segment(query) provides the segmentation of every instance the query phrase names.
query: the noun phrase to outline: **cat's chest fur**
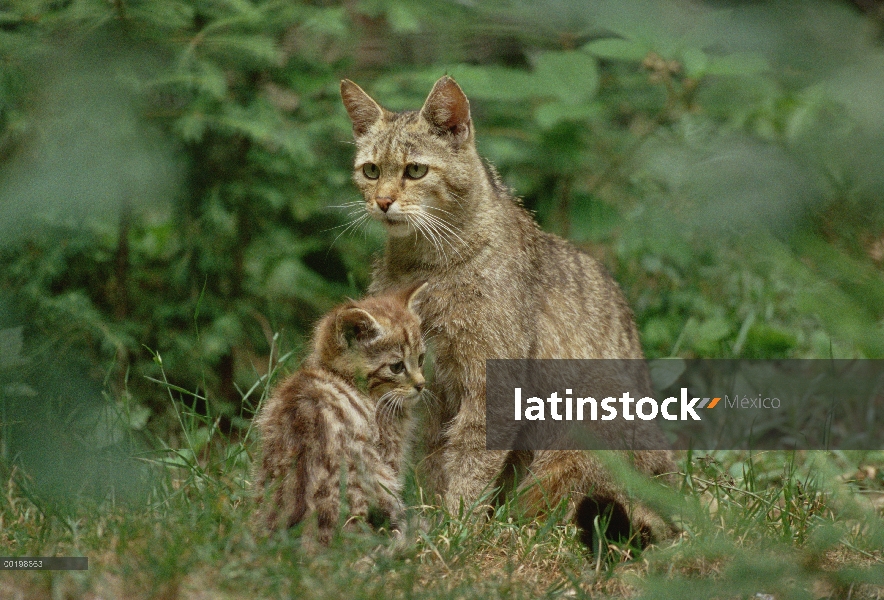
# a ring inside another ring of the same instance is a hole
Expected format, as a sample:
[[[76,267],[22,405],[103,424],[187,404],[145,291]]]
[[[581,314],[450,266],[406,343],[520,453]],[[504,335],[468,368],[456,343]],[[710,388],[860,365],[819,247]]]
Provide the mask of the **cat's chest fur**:
[[[524,357],[530,348],[533,334],[529,325],[530,315],[536,311],[536,300],[528,286],[516,284],[524,278],[518,256],[489,244],[482,247],[461,262],[439,265],[426,265],[415,268],[404,268],[395,261],[378,263],[371,290],[380,291],[425,280],[428,284],[427,292],[416,306],[422,318],[424,336],[433,341],[438,360],[454,362],[473,360],[478,356],[489,358]]]

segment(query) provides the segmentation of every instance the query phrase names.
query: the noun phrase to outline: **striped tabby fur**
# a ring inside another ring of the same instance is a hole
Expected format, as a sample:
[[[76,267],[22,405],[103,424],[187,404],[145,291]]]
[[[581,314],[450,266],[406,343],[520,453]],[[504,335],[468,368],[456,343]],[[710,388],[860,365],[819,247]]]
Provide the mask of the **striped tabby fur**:
[[[380,510],[395,527],[401,527],[402,506],[399,473],[404,451],[402,436],[408,430],[406,408],[419,397],[424,385],[422,370],[424,348],[418,315],[412,310],[412,303],[424,284],[345,304],[331,311],[316,325],[312,352],[300,369],[277,386],[255,421],[262,440],[262,458],[255,476],[264,521],[270,529],[286,528],[308,520],[307,534],[328,545],[341,521],[349,523],[367,518],[370,507]]]

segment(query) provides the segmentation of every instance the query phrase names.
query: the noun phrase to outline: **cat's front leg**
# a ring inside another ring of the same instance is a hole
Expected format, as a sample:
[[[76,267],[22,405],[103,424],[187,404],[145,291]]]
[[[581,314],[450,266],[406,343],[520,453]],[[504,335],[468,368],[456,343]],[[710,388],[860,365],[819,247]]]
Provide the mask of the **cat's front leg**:
[[[448,441],[444,454],[445,471],[448,484],[444,499],[446,507],[452,514],[458,514],[462,502],[466,512],[472,509],[477,502],[490,503],[496,481],[503,468],[507,455],[507,451],[486,451],[484,396],[484,389],[481,397],[464,399],[461,410],[451,423],[447,433]],[[481,411],[476,408],[481,400]]]
[[[426,495],[424,501],[431,502],[443,500],[448,486],[446,458],[446,429],[456,414],[455,410],[451,407],[446,392],[439,386],[435,386],[431,389],[434,399],[426,412],[422,434],[425,454],[416,466],[416,474],[418,478],[418,482]]]

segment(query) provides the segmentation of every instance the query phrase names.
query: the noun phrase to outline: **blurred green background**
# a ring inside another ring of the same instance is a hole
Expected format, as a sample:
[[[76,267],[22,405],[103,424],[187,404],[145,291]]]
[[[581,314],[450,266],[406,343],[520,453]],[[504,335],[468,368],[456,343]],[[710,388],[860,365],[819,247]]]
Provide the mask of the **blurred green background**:
[[[368,0],[342,3],[250,0],[16,0],[0,4],[0,436],[3,463],[30,465],[51,489],[69,493],[138,490],[132,452],[147,445],[178,445],[182,429],[164,379],[179,389],[171,395],[234,436],[247,429],[257,395],[248,393],[284,352],[293,368],[314,320],[344,297],[362,294],[384,237],[374,225],[339,235],[353,216],[335,207],[360,198],[350,179],[353,137],[337,91],[341,77],[352,78],[389,109],[417,109],[438,76],[453,74],[470,99],[479,147],[546,229],[567,237],[603,261],[619,280],[634,310],[649,357],[884,357],[884,12],[876,2],[577,1],[503,2]]]

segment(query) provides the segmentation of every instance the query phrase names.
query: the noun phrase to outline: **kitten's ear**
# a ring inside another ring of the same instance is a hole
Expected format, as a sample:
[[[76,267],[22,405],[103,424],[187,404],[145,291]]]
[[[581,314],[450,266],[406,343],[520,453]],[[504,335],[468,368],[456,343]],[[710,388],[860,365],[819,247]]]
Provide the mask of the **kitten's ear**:
[[[451,77],[445,76],[438,80],[427,98],[421,111],[421,115],[434,129],[439,135],[451,135],[455,141],[459,144],[466,140],[470,135],[471,123],[469,101],[457,83]]]
[[[356,137],[364,135],[372,125],[383,116],[383,109],[365,92],[357,84],[347,79],[343,79],[340,87],[343,103],[353,124],[353,130]]]
[[[354,341],[361,342],[369,341],[382,333],[382,329],[380,325],[373,316],[363,309],[354,307],[345,309],[338,314],[336,321],[336,327],[339,339],[347,346],[351,345]]]
[[[426,291],[428,284],[427,282],[421,282],[408,288],[403,292],[402,296],[406,307],[413,312],[417,313],[415,306],[416,301],[422,293]]]

